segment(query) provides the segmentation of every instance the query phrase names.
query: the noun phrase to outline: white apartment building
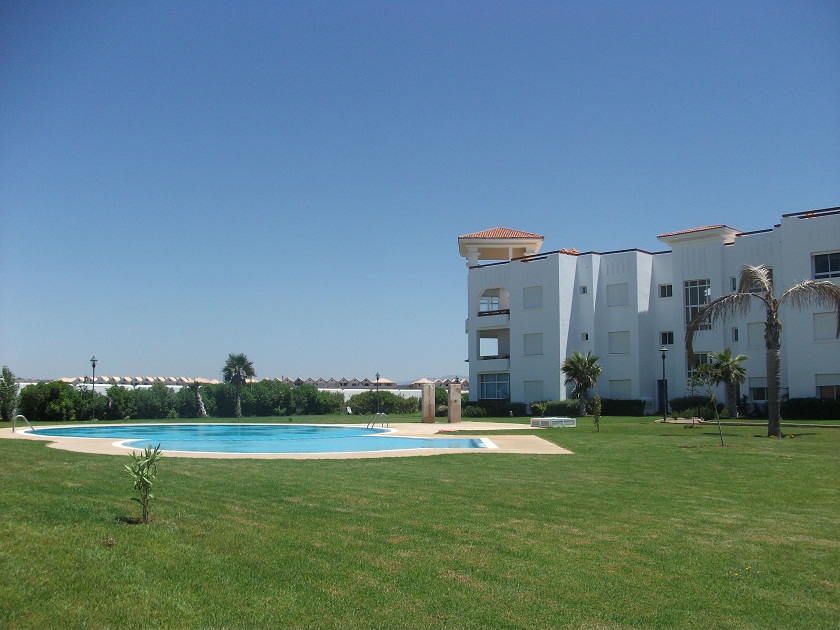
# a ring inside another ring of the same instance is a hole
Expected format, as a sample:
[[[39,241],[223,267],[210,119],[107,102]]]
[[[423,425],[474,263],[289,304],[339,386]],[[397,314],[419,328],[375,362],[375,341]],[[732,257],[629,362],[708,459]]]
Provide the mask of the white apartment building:
[[[603,371],[597,386],[602,398],[646,400],[649,412],[660,407],[663,375],[662,347],[667,348],[663,369],[669,398],[686,395],[686,381],[690,374],[684,344],[685,325],[706,302],[734,290],[741,266],[765,264],[772,268],[777,298],[790,286],[807,278],[824,279],[840,284],[840,207],[784,215],[780,223],[769,229],[746,233],[720,224],[657,236],[670,249],[654,253],[636,249],[607,252],[579,252],[573,249],[539,253],[543,236],[504,228],[496,228],[459,237],[459,250],[468,265],[468,319],[470,400],[503,399],[524,403],[567,398],[571,388],[564,386],[560,366],[574,350],[599,356]],[[792,397],[840,397],[840,340],[837,336],[837,313],[798,309],[782,307],[782,388]],[[764,310],[756,307],[746,317],[734,318],[695,336],[694,348],[699,364],[706,361],[709,353],[730,347],[734,354],[746,354],[747,381],[740,392],[756,403],[767,399],[764,341]]]

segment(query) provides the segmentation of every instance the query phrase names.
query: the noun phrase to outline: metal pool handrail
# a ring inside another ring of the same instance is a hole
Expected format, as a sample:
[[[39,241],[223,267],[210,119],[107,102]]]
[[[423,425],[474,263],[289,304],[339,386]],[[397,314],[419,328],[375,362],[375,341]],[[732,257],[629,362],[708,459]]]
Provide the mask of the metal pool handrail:
[[[373,417],[371,421],[369,421],[366,428],[373,428],[378,422],[381,423],[383,428],[388,427],[389,422],[387,414],[383,413],[376,413]]]
[[[25,416],[18,414],[13,417],[12,422],[12,432],[15,433],[16,420],[21,417],[26,423],[34,434],[36,430],[27,419]]]

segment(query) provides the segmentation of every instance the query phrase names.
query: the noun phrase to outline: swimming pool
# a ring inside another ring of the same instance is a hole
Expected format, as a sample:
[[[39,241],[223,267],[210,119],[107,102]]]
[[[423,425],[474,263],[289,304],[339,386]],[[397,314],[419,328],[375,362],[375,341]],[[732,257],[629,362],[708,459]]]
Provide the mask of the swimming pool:
[[[485,438],[423,437],[405,437],[391,436],[392,430],[351,426],[326,425],[247,424],[139,424],[135,425],[109,425],[39,428],[32,435],[54,437],[93,438],[117,440],[117,445],[127,449],[136,449],[159,444],[162,451],[198,453],[253,454],[306,454],[399,451],[418,449],[471,449],[494,448],[494,444]]]

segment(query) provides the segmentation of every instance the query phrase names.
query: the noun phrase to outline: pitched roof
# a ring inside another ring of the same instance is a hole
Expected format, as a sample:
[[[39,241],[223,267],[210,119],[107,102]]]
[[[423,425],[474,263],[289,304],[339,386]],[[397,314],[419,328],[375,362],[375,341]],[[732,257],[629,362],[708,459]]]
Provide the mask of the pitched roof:
[[[511,229],[502,227],[497,227],[461,236],[458,239],[543,239],[544,237],[540,235]]]

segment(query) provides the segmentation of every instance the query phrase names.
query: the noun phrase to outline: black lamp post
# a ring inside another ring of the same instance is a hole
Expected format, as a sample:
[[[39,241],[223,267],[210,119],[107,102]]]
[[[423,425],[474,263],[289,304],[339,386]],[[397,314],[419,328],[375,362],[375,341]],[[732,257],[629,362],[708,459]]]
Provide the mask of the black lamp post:
[[[379,388],[379,384],[380,374],[377,372],[375,376],[376,378],[376,389],[377,409],[377,413],[380,413],[380,407]]]
[[[663,409],[663,423],[666,422],[667,416],[667,402],[668,398],[667,387],[667,382],[665,372],[665,361],[668,350],[667,346],[663,345],[661,346],[660,351],[662,362],[662,393],[663,397],[662,401]]]
[[[92,407],[92,419],[95,420],[95,369],[97,364],[97,360],[95,356],[91,357],[90,361],[92,368],[92,385],[91,389],[92,393],[91,399]]]

